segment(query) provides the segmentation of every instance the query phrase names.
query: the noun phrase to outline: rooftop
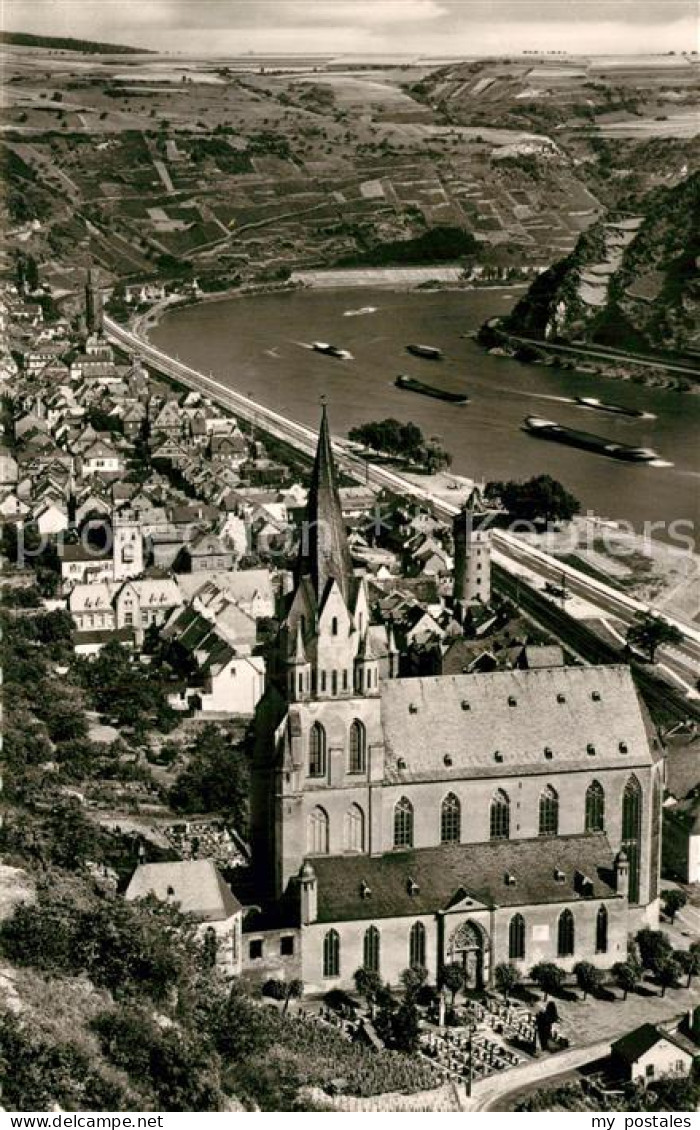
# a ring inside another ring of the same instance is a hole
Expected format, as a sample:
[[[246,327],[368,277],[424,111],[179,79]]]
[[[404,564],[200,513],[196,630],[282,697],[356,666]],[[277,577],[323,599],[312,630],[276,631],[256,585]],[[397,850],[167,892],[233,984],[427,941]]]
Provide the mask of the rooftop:
[[[636,691],[628,666],[566,667],[396,679],[385,682],[382,695],[382,719],[385,741],[385,777],[394,781],[446,778],[445,756],[453,758],[450,773],[457,779],[468,770],[470,776],[496,776],[538,772],[577,768],[596,769],[650,764],[653,759],[651,726]]]
[[[495,841],[471,844],[446,844],[429,848],[392,852],[379,856],[314,857],[312,862],[318,881],[318,921],[370,919],[429,914],[459,906],[525,906],[537,903],[567,903],[617,897],[614,887],[613,853],[606,836],[601,833],[545,839]],[[576,874],[592,880],[589,894],[583,893]]]
[[[183,914],[191,914],[203,921],[225,920],[240,910],[241,906],[225,882],[213,861],[208,859],[144,864],[137,867],[128,886],[125,896],[128,901],[153,895],[160,900],[173,902]]]

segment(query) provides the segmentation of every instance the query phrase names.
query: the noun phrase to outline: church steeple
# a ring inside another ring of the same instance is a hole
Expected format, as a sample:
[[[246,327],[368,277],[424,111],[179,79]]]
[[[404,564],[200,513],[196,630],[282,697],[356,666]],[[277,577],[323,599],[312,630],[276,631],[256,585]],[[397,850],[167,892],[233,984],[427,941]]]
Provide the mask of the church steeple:
[[[346,530],[340,503],[326,407],[324,403],[317,447],[308,498],[306,519],[302,532],[302,540],[297,569],[298,577],[306,575],[310,576],[319,605],[323,599],[329,580],[335,579],[345,599],[348,598],[348,580],[352,573],[352,566],[346,536]]]

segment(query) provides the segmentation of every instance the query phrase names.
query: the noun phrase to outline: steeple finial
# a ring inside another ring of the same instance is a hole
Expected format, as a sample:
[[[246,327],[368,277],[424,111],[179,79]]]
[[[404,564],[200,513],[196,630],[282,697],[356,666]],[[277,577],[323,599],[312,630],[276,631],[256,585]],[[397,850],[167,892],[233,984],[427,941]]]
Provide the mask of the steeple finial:
[[[348,579],[352,572],[352,568],[339,496],[326,406],[324,397],[318,442],[307,503],[306,523],[302,533],[302,541],[298,564],[298,576],[310,575],[319,604],[331,578],[337,582],[343,595],[347,599]]]

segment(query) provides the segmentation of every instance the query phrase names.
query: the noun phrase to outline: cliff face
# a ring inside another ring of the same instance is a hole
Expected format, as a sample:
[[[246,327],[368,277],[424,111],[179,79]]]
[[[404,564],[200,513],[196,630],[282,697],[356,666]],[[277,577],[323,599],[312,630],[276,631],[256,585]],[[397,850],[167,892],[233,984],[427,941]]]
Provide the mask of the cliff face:
[[[599,222],[581,237],[572,253],[539,276],[515,308],[503,328],[528,337],[596,342],[622,348],[683,350],[700,348],[700,173],[695,173],[673,188],[657,190],[644,199],[637,216]]]

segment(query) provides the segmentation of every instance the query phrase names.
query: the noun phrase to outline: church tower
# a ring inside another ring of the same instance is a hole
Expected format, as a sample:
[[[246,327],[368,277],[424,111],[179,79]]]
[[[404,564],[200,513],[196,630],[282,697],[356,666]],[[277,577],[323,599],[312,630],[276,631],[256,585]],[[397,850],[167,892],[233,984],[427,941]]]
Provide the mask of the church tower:
[[[381,786],[384,758],[379,675],[380,665],[371,625],[366,579],[354,574],[341,507],[327,413],[324,406],[296,567],[294,589],[285,602],[277,648],[277,662],[281,676],[259,707],[256,723],[257,736],[253,770],[252,835],[254,859],[276,898],[297,881],[304,861],[319,855],[380,850],[379,805],[372,803],[372,790]]]
[[[85,286],[85,322],[88,336],[102,333],[103,321],[102,294],[96,269],[91,266],[88,270]]]

